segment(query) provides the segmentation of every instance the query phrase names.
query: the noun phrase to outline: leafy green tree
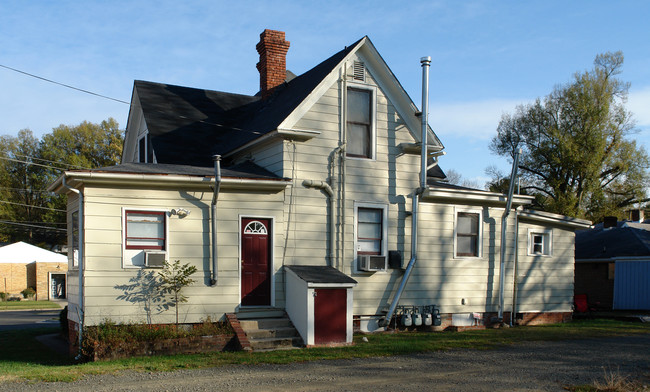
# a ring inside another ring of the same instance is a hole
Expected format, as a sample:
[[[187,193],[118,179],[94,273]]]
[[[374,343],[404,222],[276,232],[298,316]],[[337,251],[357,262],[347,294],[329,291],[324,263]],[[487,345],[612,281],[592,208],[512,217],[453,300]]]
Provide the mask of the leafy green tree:
[[[122,134],[116,121],[112,118],[97,124],[84,122],[76,126],[59,126],[40,140],[34,136],[30,130],[21,130],[17,137],[7,136],[0,136],[0,195],[2,199],[0,206],[0,220],[8,223],[0,223],[0,240],[7,241],[25,240],[32,243],[65,244],[66,200],[65,196],[49,194],[44,190],[65,170],[88,169],[119,164],[122,148]]]
[[[171,301],[170,306],[175,308],[176,324],[178,327],[179,321],[179,304],[182,303],[187,302],[187,298],[182,292],[183,289],[196,281],[190,277],[190,276],[196,272],[197,268],[189,264],[180,265],[180,260],[177,260],[172,263],[166,261],[162,270],[158,273],[160,280],[159,289],[163,295],[167,294],[171,294]]]
[[[645,190],[650,182],[647,170],[650,162],[645,150],[628,137],[634,132],[634,123],[631,115],[625,108],[629,85],[618,78],[623,64],[623,53],[616,52],[598,55],[591,70],[576,74],[570,83],[555,88],[551,94],[530,104],[517,107],[515,114],[504,114],[498,126],[497,135],[492,139],[490,147],[494,153],[512,158],[519,147],[523,149],[519,164],[523,190],[537,196],[538,207],[548,211],[572,216],[585,217],[598,221],[607,215],[622,215],[623,211],[633,205],[647,202]]]

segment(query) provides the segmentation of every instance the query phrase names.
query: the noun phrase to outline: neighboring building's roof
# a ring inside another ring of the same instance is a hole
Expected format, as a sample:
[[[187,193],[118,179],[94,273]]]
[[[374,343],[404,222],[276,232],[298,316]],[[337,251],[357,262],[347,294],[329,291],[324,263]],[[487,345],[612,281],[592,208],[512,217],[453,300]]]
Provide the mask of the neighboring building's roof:
[[[309,283],[319,283],[324,284],[328,283],[345,284],[356,284],[357,281],[332,267],[326,266],[293,266],[285,266],[296,274],[299,278]]]
[[[314,89],[362,40],[360,40],[340,51],[303,74],[277,87],[270,98],[263,100],[258,96],[251,96],[141,81],[135,81],[134,88],[138,96],[152,142],[158,163],[164,163],[207,167],[213,165],[210,157],[216,154],[222,155],[255,139],[274,130],[297,106],[301,104]],[[187,137],[187,132],[191,132],[191,137]]]
[[[23,242],[17,242],[12,244],[0,247],[0,263],[7,263],[28,264],[34,262],[61,263],[67,263],[67,256],[46,250]]]
[[[213,167],[203,167],[183,165],[167,164],[139,163],[125,163],[123,164],[89,170],[92,172],[148,174],[188,175],[198,176],[214,177],[215,173]],[[222,177],[228,178],[267,179],[271,180],[276,179],[281,179],[277,175],[249,161],[228,167],[222,167],[221,172]]]
[[[576,251],[576,260],[585,259],[609,259],[619,257],[627,257],[650,256],[650,232],[645,228],[632,227],[628,222],[618,222],[617,227],[605,228],[600,224],[590,230],[585,230],[577,231],[575,243]]]

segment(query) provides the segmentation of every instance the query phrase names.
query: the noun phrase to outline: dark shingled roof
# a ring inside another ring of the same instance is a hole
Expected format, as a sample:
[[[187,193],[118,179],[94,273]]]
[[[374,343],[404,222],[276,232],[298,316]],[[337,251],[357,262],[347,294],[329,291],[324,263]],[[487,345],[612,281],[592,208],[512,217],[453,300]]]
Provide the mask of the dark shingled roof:
[[[645,256],[650,255],[650,231],[642,228],[629,227],[623,222],[618,222],[617,227],[607,228],[603,228],[601,224],[594,229],[577,231],[575,242],[575,256],[576,260],[585,259],[608,259],[614,257],[639,256]]]
[[[360,40],[340,51],[303,74],[277,87],[270,98],[263,100],[258,96],[243,95],[142,81],[135,81],[134,86],[140,101],[158,163],[208,167],[212,166],[211,157],[216,154],[222,155],[276,129],[280,124],[314,89],[361,41]]]
[[[295,273],[303,280],[309,283],[329,283],[352,284],[356,284],[357,281],[332,267],[326,266],[285,266]]]
[[[214,168],[183,165],[143,163],[125,163],[118,165],[94,169],[90,171],[95,172],[121,173],[134,174],[150,174],[173,175],[185,175],[214,177]],[[221,170],[222,177],[229,178],[264,179],[276,180],[281,178],[265,169],[248,161],[229,167],[223,167]]]

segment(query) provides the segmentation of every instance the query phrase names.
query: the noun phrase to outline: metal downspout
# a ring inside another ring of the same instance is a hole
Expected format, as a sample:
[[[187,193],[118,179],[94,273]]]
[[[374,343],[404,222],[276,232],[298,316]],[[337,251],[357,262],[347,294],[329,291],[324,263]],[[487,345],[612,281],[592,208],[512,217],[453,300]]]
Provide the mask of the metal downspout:
[[[505,271],[505,260],[506,240],[507,220],[512,204],[512,200],[517,172],[518,162],[521,149],[520,149],[515,152],[511,174],[506,206],[504,213],[502,216],[501,227],[500,256],[499,281],[499,303],[498,318],[501,322],[503,320],[504,298]]]
[[[221,168],[220,163],[221,159],[221,155],[213,155],[215,178],[215,184],[211,206],[212,243],[212,272],[210,281],[210,285],[214,287],[217,283],[218,275],[218,257],[217,224],[217,207],[216,209],[222,179],[221,176]]]
[[[334,247],[336,235],[334,228],[335,221],[334,216],[335,211],[334,198],[333,199],[334,193],[332,189],[329,184],[323,181],[308,180],[304,180],[302,184],[308,188],[315,188],[323,190],[327,194],[329,198],[330,210],[330,243],[328,255],[329,262],[329,266],[334,267]]]
[[[514,244],[515,252],[514,256],[513,277],[513,283],[512,304],[510,322],[510,326],[513,326],[517,308],[516,309],[517,295],[517,287],[518,265],[518,249],[519,227],[518,215],[515,211],[515,235]]]
[[[422,70],[422,119],[421,124],[422,128],[421,143],[421,159],[420,186],[413,192],[412,209],[411,256],[411,257],[396,293],[385,317],[379,323],[380,326],[387,326],[392,318],[401,296],[417,260],[418,224],[418,220],[419,198],[426,188],[427,184],[426,180],[427,176],[427,152],[428,142],[427,138],[428,130],[428,106],[429,84],[429,70],[432,57],[428,56],[420,59]]]
[[[62,186],[78,195],[78,243],[78,272],[79,276],[78,291],[78,299],[77,312],[79,320],[78,343],[78,355],[74,358],[78,360],[82,357],[83,330],[84,324],[84,296],[83,283],[84,261],[84,246],[83,207],[83,193],[79,190],[70,186],[66,182],[65,174],[62,180]]]

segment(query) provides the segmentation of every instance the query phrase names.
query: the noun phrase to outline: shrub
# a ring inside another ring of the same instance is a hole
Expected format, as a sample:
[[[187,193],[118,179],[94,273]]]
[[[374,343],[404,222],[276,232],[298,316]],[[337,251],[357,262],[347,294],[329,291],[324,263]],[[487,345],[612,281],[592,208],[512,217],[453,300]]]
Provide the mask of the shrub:
[[[19,297],[10,297],[6,300],[9,301],[17,301],[15,302],[21,301],[21,298]]]
[[[9,295],[9,293],[4,292],[0,292],[0,301],[6,301]]]
[[[36,292],[34,288],[30,287],[27,288],[21,291],[21,293],[25,299],[31,299],[35,296]]]

